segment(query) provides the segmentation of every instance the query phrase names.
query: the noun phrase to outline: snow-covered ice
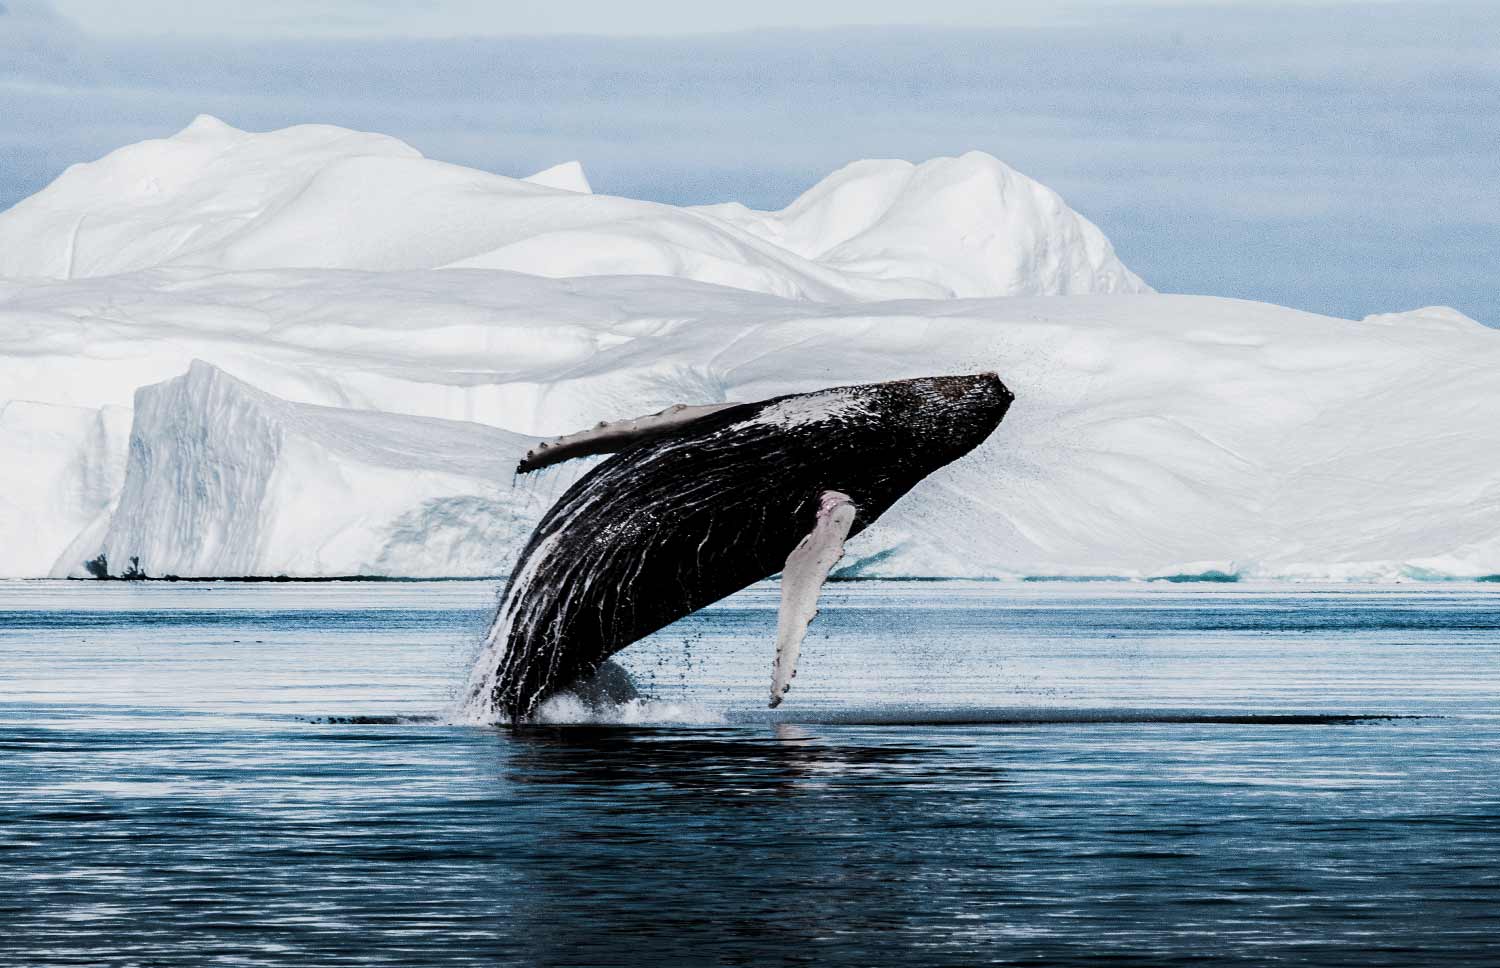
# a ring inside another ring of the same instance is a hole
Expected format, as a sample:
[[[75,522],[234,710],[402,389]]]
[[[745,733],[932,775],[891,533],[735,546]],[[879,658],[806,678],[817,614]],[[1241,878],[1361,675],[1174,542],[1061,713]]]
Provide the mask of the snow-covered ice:
[[[397,139],[324,125],[303,125],[266,133],[245,132],[203,115],[177,135],[124,147],[97,161],[72,166],[50,186],[0,216],[0,275],[79,279],[171,264],[246,269],[304,267],[391,270],[462,266],[513,270],[555,277],[625,274],[676,276],[787,296],[824,300],[1002,295],[1023,293],[1144,291],[1145,285],[1120,263],[1104,236],[1051,191],[982,153],[931,161],[916,168],[904,162],[866,162],[835,173],[782,213],[754,213],[741,207],[684,208],[592,193],[581,166],[569,162],[520,180],[430,160]]]
[[[1117,260],[1103,235],[1049,191],[987,157],[850,164],[776,214],[730,204],[689,209],[596,195],[575,163],[516,180],[428,160],[394,139],[316,125],[252,135],[204,118],[174,138],[132,146],[80,167],[0,217],[0,576],[75,574],[101,552],[117,573],[135,556],[151,575],[501,575],[544,506],[578,469],[566,464],[513,484],[514,461],[536,440],[678,404],[715,403],[902,377],[997,370],[1018,398],[998,433],[974,454],[937,474],[851,543],[842,573],[878,576],[1153,576],[1216,571],[1246,576],[1337,579],[1473,577],[1500,573],[1500,334],[1442,306],[1346,321],[1248,301],[1152,293]]]
[[[938,293],[961,297],[1024,295],[1150,292],[1149,287],[1118,260],[1110,243],[1098,228],[1071,210],[1056,193],[983,152],[970,152],[958,158],[938,158],[916,165],[902,161],[860,161],[834,172],[779,213],[757,212],[737,203],[698,207],[696,211],[709,213],[810,260],[855,274],[888,279],[917,279],[931,284]]]

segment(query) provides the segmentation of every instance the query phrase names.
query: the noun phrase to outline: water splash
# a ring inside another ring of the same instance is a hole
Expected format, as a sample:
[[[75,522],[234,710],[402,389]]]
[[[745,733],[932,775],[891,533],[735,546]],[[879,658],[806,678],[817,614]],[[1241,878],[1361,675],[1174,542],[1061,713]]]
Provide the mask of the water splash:
[[[725,725],[728,721],[724,710],[713,709],[702,704],[649,699],[634,699],[618,704],[589,705],[571,693],[561,693],[542,703],[530,719],[531,723],[549,725]]]

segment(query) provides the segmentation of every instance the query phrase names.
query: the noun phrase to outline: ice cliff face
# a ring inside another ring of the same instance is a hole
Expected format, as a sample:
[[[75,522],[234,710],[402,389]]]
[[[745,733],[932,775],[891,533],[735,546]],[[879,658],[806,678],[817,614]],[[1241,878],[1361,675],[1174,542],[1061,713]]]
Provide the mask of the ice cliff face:
[[[501,574],[545,507],[546,489],[510,487],[511,468],[534,439],[476,424],[290,403],[252,388],[204,362],[194,362],[182,377],[142,388],[136,395],[128,464],[118,507],[97,546],[113,575],[135,568],[152,576],[286,575],[291,576]]]
[[[94,541],[106,523],[124,479],[127,434],[130,426],[130,410],[121,407],[83,408],[20,400],[0,402],[0,577],[38,577],[55,568],[81,564],[80,551],[70,551],[71,544],[81,536]]]
[[[1244,301],[1151,294],[1115,259],[1102,235],[1049,192],[986,157],[852,164],[777,213],[721,205],[695,211],[593,195],[576,165],[513,180],[430,162],[395,140],[318,126],[252,136],[204,119],[173,139],[133,146],[67,175],[0,218],[0,576],[80,575],[91,558],[157,575],[503,575],[542,508],[581,469],[567,464],[513,485],[512,467],[533,439],[656,411],[674,403],[713,403],[902,377],[997,370],[1019,397],[996,437],[923,484],[851,545],[843,573],[888,576],[1170,575],[1214,570],[1254,577],[1366,578],[1500,575],[1500,335],[1443,306],[1348,321]]]

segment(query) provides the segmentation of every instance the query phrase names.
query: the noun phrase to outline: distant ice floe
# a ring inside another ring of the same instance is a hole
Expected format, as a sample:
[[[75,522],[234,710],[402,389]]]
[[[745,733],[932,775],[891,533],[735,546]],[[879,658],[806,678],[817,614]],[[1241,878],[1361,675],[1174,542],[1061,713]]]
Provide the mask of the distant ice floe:
[[[1443,306],[1348,321],[1240,300],[1153,294],[1117,260],[1102,235],[1049,191],[982,154],[922,163],[860,162],[838,171],[779,213],[729,204],[688,209],[593,194],[576,164],[517,180],[430,161],[395,139],[318,125],[253,135],[204,117],[175,137],[132,146],[78,167],[0,217],[0,576],[83,575],[100,554],[115,575],[136,564],[149,575],[504,575],[541,510],[587,465],[565,464],[513,481],[514,463],[536,440],[685,403],[747,401],[849,383],[996,370],[1018,396],[1000,431],[975,453],[931,478],[851,543],[844,577],[1225,577],[1359,580],[1468,578],[1500,574],[1500,335]]]

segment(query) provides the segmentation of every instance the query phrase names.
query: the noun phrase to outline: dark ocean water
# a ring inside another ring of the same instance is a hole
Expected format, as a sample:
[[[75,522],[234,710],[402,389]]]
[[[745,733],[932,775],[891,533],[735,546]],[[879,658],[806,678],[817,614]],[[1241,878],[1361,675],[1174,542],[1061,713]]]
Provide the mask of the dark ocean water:
[[[502,730],[442,724],[495,596],[486,584],[171,585],[0,583],[0,958],[13,965],[854,965],[1113,964],[1500,965],[1500,586],[1335,587],[1220,585],[966,584],[838,585],[827,598],[785,707],[766,713],[776,589],[757,587],[622,654],[651,701],[590,722]]]

